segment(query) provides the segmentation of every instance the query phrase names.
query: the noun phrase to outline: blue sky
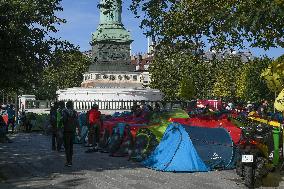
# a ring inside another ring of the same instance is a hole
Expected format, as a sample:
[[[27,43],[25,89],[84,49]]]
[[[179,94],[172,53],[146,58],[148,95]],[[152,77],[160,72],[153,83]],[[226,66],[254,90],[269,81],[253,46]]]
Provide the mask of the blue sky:
[[[64,10],[58,13],[59,16],[66,19],[68,23],[58,26],[59,31],[55,35],[56,37],[60,37],[65,40],[67,40],[76,45],[80,46],[80,50],[83,51],[91,49],[89,43],[91,39],[91,35],[96,29],[99,23],[99,11],[97,7],[99,0],[62,0],[62,6]],[[130,0],[125,0],[123,6],[122,21],[126,29],[130,31],[130,32],[134,41],[131,46],[132,48],[132,53],[147,52],[147,39],[143,34],[143,30],[139,28],[140,21],[127,9],[130,3]],[[266,55],[272,58],[275,58],[283,54],[284,54],[284,48],[272,48],[268,51],[262,50],[264,49],[254,48],[249,50],[251,50],[254,56],[261,56]]]

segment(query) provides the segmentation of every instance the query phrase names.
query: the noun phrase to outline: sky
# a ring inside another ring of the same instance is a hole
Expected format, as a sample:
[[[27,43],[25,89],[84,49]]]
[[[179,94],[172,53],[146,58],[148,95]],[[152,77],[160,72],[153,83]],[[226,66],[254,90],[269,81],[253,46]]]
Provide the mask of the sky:
[[[57,15],[61,18],[66,19],[67,23],[63,24],[58,27],[59,31],[55,35],[55,37],[59,37],[64,40],[67,40],[74,44],[79,46],[81,51],[91,50],[90,42],[91,40],[91,34],[96,31],[99,23],[99,9],[96,7],[100,0],[62,0],[61,4],[64,10],[62,12],[58,12]],[[147,53],[147,39],[143,34],[143,30],[139,28],[140,20],[134,17],[133,13],[128,9],[131,0],[124,0],[123,3],[122,17],[122,21],[126,29],[130,31],[133,41],[131,45],[131,54],[143,53]],[[284,48],[272,48],[267,51],[259,48],[251,48],[250,50],[254,56],[259,57],[266,55],[272,58],[276,58],[283,54],[284,54]]]

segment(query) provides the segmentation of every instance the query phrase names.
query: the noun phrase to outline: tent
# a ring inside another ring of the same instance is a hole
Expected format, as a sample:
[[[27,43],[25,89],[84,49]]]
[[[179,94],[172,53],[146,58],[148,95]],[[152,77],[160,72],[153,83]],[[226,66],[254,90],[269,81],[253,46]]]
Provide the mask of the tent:
[[[283,110],[284,112],[284,88],[279,94],[277,98],[275,100],[274,105],[275,109],[282,112]]]
[[[194,126],[198,127],[217,128],[221,128],[219,127],[226,129],[229,133],[234,143],[237,145],[240,140],[241,134],[241,129],[239,128],[233,123],[226,118],[218,119],[206,119],[195,117],[193,118],[171,118],[170,121],[173,122],[177,122],[183,125]]]
[[[114,126],[112,130],[113,130],[109,139],[108,145],[107,147],[107,151],[111,153],[111,155],[119,150],[120,146],[122,142],[124,130],[125,128],[125,124],[123,123],[119,123],[121,124],[117,124],[115,127]]]
[[[151,152],[157,147],[158,143],[158,142],[155,135],[147,128],[142,128],[137,132],[134,145],[130,155],[130,158],[136,161],[141,161],[143,160],[150,155]]]
[[[110,133],[108,129],[104,129],[102,132],[102,135],[99,140],[99,148],[100,152],[108,153],[108,150],[107,150],[110,140]]]
[[[252,120],[267,124],[268,125],[275,127],[280,127],[281,125],[281,123],[277,121],[273,120],[268,120],[263,118],[250,116],[248,118]]]
[[[223,128],[212,128],[200,127],[184,126],[185,131],[187,132],[195,148],[199,155],[206,165],[208,167],[211,169],[229,169],[234,168],[235,164],[235,148],[232,140],[228,132]]]
[[[149,127],[149,129],[156,137],[159,142],[162,139],[163,135],[167,128],[170,122],[169,119],[172,118],[189,118],[189,117],[188,113],[181,109],[174,109],[172,110],[158,113],[153,115],[152,118],[154,118],[150,124],[160,124],[157,126]]]
[[[116,143],[116,148],[113,147],[111,153],[112,156],[125,156],[130,154],[133,149],[134,141],[137,132],[140,128],[144,128],[148,126],[145,124],[133,124],[119,123],[114,127],[112,132],[113,134],[110,138],[108,145],[113,146],[114,143]],[[112,138],[116,137],[116,140],[112,139]],[[117,137],[117,133],[119,134]]]
[[[78,118],[79,126],[81,128],[79,128],[81,132],[80,135],[76,134],[74,139],[72,143],[79,144],[83,143],[84,144],[87,139],[86,140],[88,133],[87,118],[86,113],[83,112],[79,114]]]
[[[160,143],[147,159],[142,162],[143,165],[150,168],[161,171],[176,172],[201,172],[208,171],[208,169],[196,151],[190,139],[188,134],[182,125],[175,123],[171,123],[167,128]]]
[[[167,128],[170,122],[167,120],[170,118],[189,118],[188,113],[181,109],[171,109],[173,110],[154,113],[152,115],[149,124],[145,126],[139,127],[130,125],[131,127],[131,132],[135,138],[135,141],[134,148],[131,154],[131,158],[136,160],[137,161],[141,161],[147,157],[149,156],[149,155],[155,148],[158,144]]]
[[[113,128],[118,124],[126,124],[136,126],[145,126],[148,121],[145,117],[139,117],[127,116],[128,115],[121,117],[117,117],[103,121],[103,124],[101,130],[101,136],[103,131],[107,128],[111,135],[113,131]],[[132,131],[135,136],[136,132],[134,131]]]
[[[120,144],[117,148],[117,149],[112,152],[111,152],[110,156],[120,157],[129,156],[133,148],[134,140],[132,135],[130,131],[130,127],[128,126],[127,125],[124,129],[124,132],[121,138],[120,139]]]

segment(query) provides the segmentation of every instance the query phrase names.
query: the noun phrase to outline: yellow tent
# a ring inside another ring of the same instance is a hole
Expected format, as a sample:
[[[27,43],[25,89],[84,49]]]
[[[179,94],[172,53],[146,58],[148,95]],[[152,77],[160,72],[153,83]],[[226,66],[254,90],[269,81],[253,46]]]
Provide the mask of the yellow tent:
[[[284,89],[283,89],[275,100],[274,105],[275,109],[282,112],[283,110],[284,112]]]

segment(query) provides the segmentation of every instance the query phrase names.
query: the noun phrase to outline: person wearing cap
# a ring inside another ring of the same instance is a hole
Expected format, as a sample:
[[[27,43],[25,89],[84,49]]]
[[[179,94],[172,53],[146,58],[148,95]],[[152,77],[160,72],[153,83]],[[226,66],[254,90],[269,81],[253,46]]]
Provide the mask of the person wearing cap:
[[[99,141],[99,133],[101,121],[101,112],[97,109],[99,109],[99,106],[97,104],[93,104],[95,105],[92,105],[91,110],[89,110],[87,114],[88,114],[88,122],[89,128],[88,141],[88,145],[89,147],[93,147],[93,149],[97,149]]]

